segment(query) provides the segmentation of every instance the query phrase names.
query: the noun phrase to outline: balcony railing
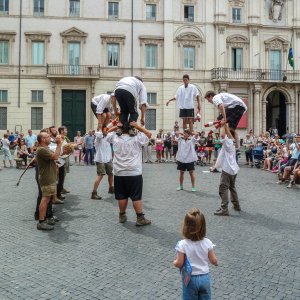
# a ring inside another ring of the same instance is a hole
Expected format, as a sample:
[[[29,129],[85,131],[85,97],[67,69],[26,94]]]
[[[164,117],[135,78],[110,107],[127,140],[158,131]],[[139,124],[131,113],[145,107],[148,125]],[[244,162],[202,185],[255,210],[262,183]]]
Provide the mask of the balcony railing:
[[[291,70],[283,70],[261,69],[241,69],[221,68],[215,68],[211,70],[211,79],[216,81],[220,81],[224,80],[229,81],[271,81],[276,82],[280,81],[291,82],[300,82],[300,72]]]
[[[100,76],[100,66],[98,65],[72,65],[52,64],[48,64],[47,67],[47,76],[50,77],[78,77],[95,78],[99,78]]]

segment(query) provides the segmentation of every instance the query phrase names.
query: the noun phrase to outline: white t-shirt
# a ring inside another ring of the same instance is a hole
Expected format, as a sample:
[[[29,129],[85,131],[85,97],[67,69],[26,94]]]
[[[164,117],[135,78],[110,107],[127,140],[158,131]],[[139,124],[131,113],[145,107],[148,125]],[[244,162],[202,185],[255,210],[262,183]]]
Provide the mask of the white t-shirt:
[[[192,267],[192,275],[196,275],[205,274],[209,273],[209,263],[208,252],[214,249],[215,245],[207,238],[202,239],[204,240],[196,241],[192,241],[188,239],[185,239],[178,242],[175,248],[176,251],[180,252],[185,254],[189,261]]]
[[[180,86],[177,91],[175,96],[176,100],[177,106],[179,109],[194,109],[194,101],[199,94],[198,89],[192,84],[188,84],[188,85],[186,88],[185,85]]]
[[[112,151],[110,143],[107,141],[106,137],[104,137],[102,132],[95,132],[95,137],[94,146],[95,144],[96,153],[94,161],[100,163],[107,163],[111,161],[112,159]]]
[[[124,134],[118,137],[115,132],[111,132],[106,137],[107,141],[113,145],[114,156],[113,163],[113,171],[114,175],[119,176],[136,176],[142,174],[142,147],[147,145],[149,141],[148,137],[144,133],[138,132],[136,136],[132,137],[128,135]]]
[[[147,91],[145,85],[141,81],[134,77],[123,77],[116,85],[116,89],[114,90],[121,89],[126,90],[132,94],[137,102],[139,102],[139,107],[144,104],[148,107],[147,96]]]
[[[239,167],[236,161],[236,152],[235,147],[233,143],[233,140],[228,138],[227,135],[226,135],[224,140],[221,140],[222,144],[222,147],[216,162],[215,168],[218,170],[222,170],[227,173],[231,175],[235,175],[239,172]]]
[[[54,141],[54,139],[51,139],[51,142],[48,147],[49,147],[50,151],[52,151],[54,153],[56,151],[57,145]],[[59,162],[59,167],[61,167],[65,165],[65,161],[64,159],[59,157],[57,160],[58,164]],[[67,144],[68,143],[64,140],[61,145],[61,153],[60,155],[64,154],[63,153],[63,146]]]
[[[217,107],[221,104],[225,105],[224,106],[224,108],[233,108],[237,106],[241,106],[245,108],[245,111],[247,111],[247,107],[243,101],[243,100],[236,96],[232,94],[226,93],[220,93],[213,97],[212,101]]]
[[[197,161],[197,155],[195,149],[195,145],[196,141],[194,137],[185,141],[185,139],[181,137],[178,140],[178,151],[176,157],[177,160],[182,163],[189,163]]]
[[[1,139],[2,143],[2,148],[8,150],[9,150],[9,145],[10,145],[8,140],[3,138]]]
[[[93,97],[92,102],[94,104],[97,106],[96,111],[97,114],[102,114],[105,108],[106,108],[110,111],[112,111],[111,99],[111,95],[106,94],[103,94]]]

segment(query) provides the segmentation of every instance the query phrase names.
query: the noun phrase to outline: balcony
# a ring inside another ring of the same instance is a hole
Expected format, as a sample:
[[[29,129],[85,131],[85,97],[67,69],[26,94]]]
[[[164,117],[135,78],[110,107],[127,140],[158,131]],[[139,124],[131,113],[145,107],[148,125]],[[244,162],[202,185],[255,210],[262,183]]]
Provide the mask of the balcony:
[[[291,70],[283,70],[261,69],[243,69],[237,70],[229,68],[215,68],[211,70],[211,80],[216,81],[233,81],[266,82],[278,82],[283,81],[289,83],[300,83],[300,72]]]
[[[100,76],[100,65],[72,65],[52,64],[48,64],[47,67],[47,77],[60,78],[99,78]]]

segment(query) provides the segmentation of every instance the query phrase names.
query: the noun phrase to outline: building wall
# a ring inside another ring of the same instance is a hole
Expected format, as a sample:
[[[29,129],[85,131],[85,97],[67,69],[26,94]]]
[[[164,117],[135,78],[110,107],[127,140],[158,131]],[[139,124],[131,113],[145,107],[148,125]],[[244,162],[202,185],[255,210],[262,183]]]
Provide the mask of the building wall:
[[[133,22],[131,18],[131,0],[119,0],[119,19],[108,19],[108,0],[80,0],[80,17],[69,17],[69,0],[45,0],[45,14],[41,17],[33,17],[33,0],[23,0],[21,34],[19,30],[19,1],[10,1],[9,15],[0,15],[0,40],[9,37],[10,43],[10,60],[8,65],[0,65],[0,90],[8,90],[9,96],[8,103],[0,103],[0,107],[8,107],[8,129],[13,130],[16,125],[22,125],[23,131],[31,126],[31,107],[43,107],[43,127],[61,124],[61,89],[86,89],[86,129],[95,128],[97,122],[89,110],[89,102],[94,95],[113,90],[116,83],[122,76],[139,75],[143,78],[148,91],[157,93],[157,105],[153,106],[156,110],[156,129],[171,130],[175,120],[178,120],[178,112],[173,102],[167,108],[165,102],[173,97],[182,81],[183,74],[188,73],[191,78],[191,82],[197,86],[202,97],[201,104],[202,121],[196,129],[202,129],[204,123],[215,118],[218,112],[212,105],[203,101],[203,96],[207,90],[228,91],[248,100],[248,129],[254,128],[256,134],[267,128],[265,119],[267,95],[272,90],[282,91],[286,97],[289,117],[288,124],[290,130],[299,131],[299,118],[300,78],[298,74],[295,80],[259,80],[227,78],[212,78],[212,68],[232,68],[232,48],[243,48],[243,69],[270,69],[269,57],[270,49],[282,50],[282,69],[285,71],[289,45],[292,35],[296,67],[295,73],[299,72],[300,34],[300,1],[283,1],[282,18],[276,22],[268,17],[273,0],[175,0],[147,0],[133,1]],[[51,76],[47,75],[46,64],[68,64],[67,53],[68,40],[81,42],[81,65],[100,65],[100,77]],[[31,47],[32,37],[40,36],[45,42],[45,66],[32,67],[31,58]],[[114,41],[120,44],[120,64],[118,68],[107,67],[106,44]],[[148,43],[158,44],[158,62],[156,69],[145,68],[145,46]],[[195,69],[183,69],[183,47],[188,45],[195,47]],[[31,90],[44,90],[44,104],[31,104]],[[156,21],[146,21],[146,4],[157,4]],[[194,22],[184,21],[184,5],[194,5]],[[241,23],[232,23],[232,7],[241,8]],[[21,67],[20,96],[19,100],[18,85],[19,36],[21,39]],[[74,26],[75,30],[69,35]],[[133,43],[131,38],[133,32]]]

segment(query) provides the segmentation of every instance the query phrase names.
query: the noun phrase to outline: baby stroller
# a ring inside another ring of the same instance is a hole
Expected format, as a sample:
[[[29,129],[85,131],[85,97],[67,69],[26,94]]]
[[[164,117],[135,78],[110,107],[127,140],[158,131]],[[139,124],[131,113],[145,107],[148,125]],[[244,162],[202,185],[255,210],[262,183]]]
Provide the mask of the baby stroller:
[[[206,166],[206,161],[205,163],[204,159],[206,156],[205,148],[204,146],[200,146],[198,149],[198,164],[201,166]]]
[[[253,149],[253,151],[254,163],[257,168],[260,168],[262,163],[264,159],[264,150],[263,146],[259,146]]]

